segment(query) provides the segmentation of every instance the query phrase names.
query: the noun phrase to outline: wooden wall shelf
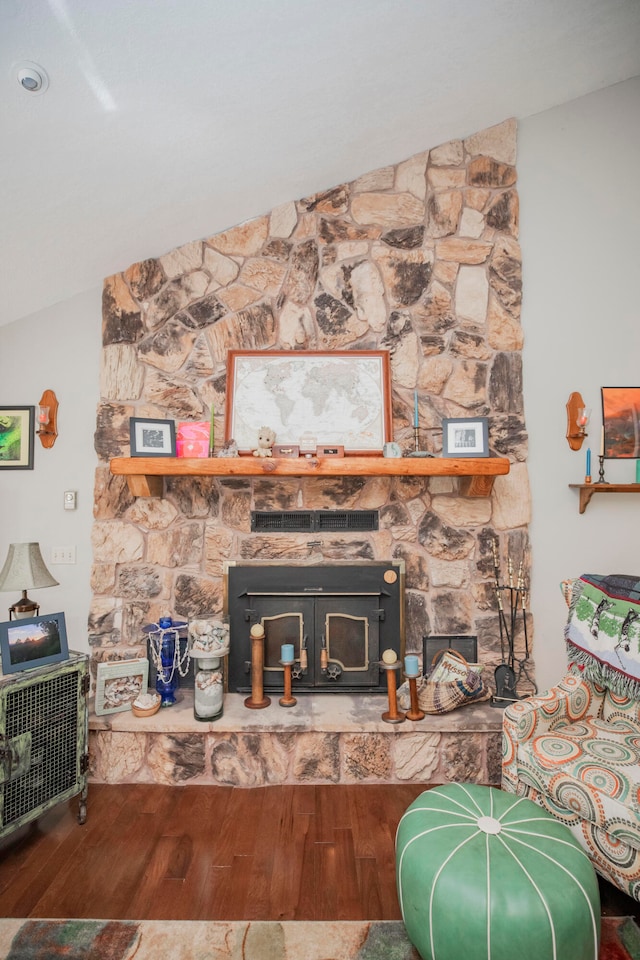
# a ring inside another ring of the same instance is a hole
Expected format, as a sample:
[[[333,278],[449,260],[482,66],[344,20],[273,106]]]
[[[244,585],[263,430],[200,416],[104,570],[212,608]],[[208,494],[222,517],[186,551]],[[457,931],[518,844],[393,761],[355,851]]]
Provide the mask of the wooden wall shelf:
[[[593,495],[597,493],[607,494],[618,493],[640,493],[640,483],[626,484],[604,483],[594,483],[590,484],[569,484],[569,488],[579,490],[579,513],[583,514]]]
[[[162,497],[164,476],[209,476],[222,478],[241,477],[330,477],[361,476],[405,476],[418,477],[449,476],[461,478],[460,494],[471,497],[486,497],[490,495],[495,476],[509,474],[510,462],[505,458],[411,458],[387,458],[376,456],[333,458],[302,458],[295,459],[257,458],[244,456],[233,458],[116,458],[110,461],[111,474],[126,476],[129,489],[134,496]]]

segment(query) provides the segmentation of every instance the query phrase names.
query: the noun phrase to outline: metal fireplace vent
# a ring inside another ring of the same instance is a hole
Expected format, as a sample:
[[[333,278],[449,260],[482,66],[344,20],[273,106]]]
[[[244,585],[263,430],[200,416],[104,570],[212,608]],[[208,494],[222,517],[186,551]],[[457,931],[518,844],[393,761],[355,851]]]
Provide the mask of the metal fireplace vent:
[[[353,511],[315,511],[315,518],[317,525],[315,529],[319,531],[372,531],[378,529],[378,511],[372,510],[361,511],[355,510]]]
[[[251,511],[251,530],[255,532],[320,532],[353,531],[363,532],[378,530],[378,510],[336,510],[334,511]]]

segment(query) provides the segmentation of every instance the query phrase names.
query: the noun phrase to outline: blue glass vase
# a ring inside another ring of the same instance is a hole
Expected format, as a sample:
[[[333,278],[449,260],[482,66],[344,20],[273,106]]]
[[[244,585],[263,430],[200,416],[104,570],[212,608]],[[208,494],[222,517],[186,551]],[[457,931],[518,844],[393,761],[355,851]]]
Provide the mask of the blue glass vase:
[[[161,707],[167,707],[176,703],[176,692],[179,686],[179,673],[176,667],[175,654],[176,632],[163,634],[160,649],[160,660],[162,669],[157,671],[156,682],[156,691],[161,697]],[[163,629],[169,629],[173,626],[170,618],[161,618],[158,625]]]
[[[176,700],[175,694],[179,684],[179,676],[174,664],[175,652],[175,641],[173,637],[164,637],[161,643],[160,657],[162,670],[157,672],[156,681],[156,690],[161,697],[161,707],[166,707],[175,704]]]

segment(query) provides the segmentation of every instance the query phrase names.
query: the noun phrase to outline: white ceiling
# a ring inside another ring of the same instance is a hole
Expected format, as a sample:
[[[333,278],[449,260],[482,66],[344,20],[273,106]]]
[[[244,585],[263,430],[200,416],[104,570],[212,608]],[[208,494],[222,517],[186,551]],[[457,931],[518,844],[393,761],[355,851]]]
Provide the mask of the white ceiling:
[[[188,241],[217,232],[274,207],[511,117],[523,118],[640,73],[640,0],[0,0],[0,271],[1,275],[0,324],[7,323],[101,284],[103,277]],[[24,60],[40,63],[50,75],[48,92],[30,96],[17,85],[15,64]]]

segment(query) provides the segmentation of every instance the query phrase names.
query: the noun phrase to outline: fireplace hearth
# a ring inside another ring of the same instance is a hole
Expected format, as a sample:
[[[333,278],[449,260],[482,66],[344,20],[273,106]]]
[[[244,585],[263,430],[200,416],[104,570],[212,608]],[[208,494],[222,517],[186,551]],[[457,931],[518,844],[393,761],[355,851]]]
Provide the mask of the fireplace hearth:
[[[404,564],[400,561],[362,561],[315,565],[286,565],[268,562],[226,563],[225,568],[225,602],[230,624],[230,651],[228,663],[228,690],[234,692],[249,693],[251,662],[250,628],[253,624],[260,623],[265,630],[264,691],[282,691],[283,669],[280,663],[281,644],[293,644],[295,661],[292,673],[293,694],[308,692],[386,692],[386,674],[378,667],[383,650],[393,649],[399,659],[404,655]]]

